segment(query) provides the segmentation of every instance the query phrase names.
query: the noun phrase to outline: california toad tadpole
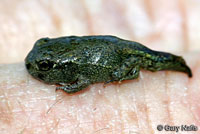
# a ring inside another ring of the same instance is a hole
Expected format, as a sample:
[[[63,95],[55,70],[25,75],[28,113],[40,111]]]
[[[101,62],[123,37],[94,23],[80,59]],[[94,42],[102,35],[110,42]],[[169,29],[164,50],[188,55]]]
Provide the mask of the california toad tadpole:
[[[28,55],[25,60],[25,64],[28,71],[34,78],[38,79],[50,84],[54,84],[61,85],[55,88],[57,89],[61,89],[68,93],[73,93],[81,90],[85,88],[94,83],[102,82],[107,83],[117,81],[129,80],[138,78],[140,69],[144,69],[152,71],[167,70],[172,70],[187,73],[189,77],[192,77],[192,73],[190,69],[186,64],[183,58],[169,53],[156,51],[150,49],[146,47],[139,43],[118,38],[114,36],[84,36],[80,37],[76,36],[66,36],[68,37],[52,38],[43,38],[38,40],[35,44],[33,48]]]

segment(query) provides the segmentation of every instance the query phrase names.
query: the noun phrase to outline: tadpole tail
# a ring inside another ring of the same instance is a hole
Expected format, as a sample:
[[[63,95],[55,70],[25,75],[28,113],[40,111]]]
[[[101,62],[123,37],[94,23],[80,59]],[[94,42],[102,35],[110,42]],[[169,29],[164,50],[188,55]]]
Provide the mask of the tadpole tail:
[[[187,65],[185,61],[181,56],[177,56],[169,53],[161,53],[160,55],[162,60],[163,57],[163,61],[167,63],[166,64],[163,69],[167,69],[175,71],[183,72],[185,73],[190,77],[192,77],[192,72],[188,65]]]
[[[187,76],[192,77],[192,72],[190,68],[186,65],[185,69],[186,67],[185,72],[189,75]]]
[[[190,68],[185,64],[183,64],[176,66],[176,63],[175,66],[170,69],[172,70],[182,72],[187,73],[188,77],[192,77],[192,72]]]
[[[192,77],[192,72],[188,65],[187,65],[185,61],[181,56],[177,56],[169,53],[161,52],[157,52],[153,54],[155,55],[151,58],[152,63],[150,64],[152,65],[150,65],[146,68],[151,71],[168,70],[177,71],[185,73],[190,77]]]

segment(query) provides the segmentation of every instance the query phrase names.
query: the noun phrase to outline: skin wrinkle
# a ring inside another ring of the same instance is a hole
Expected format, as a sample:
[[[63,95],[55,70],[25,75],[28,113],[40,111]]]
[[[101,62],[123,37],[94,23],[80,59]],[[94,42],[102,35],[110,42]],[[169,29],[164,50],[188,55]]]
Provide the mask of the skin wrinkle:
[[[133,40],[135,39],[135,35],[133,31],[130,29],[132,29],[130,24],[128,20],[127,22],[127,17],[125,17],[126,15],[126,7],[122,6],[115,0],[110,0],[113,2],[106,1],[108,0],[103,0],[103,5],[108,5],[107,6],[107,7],[105,6],[104,9],[105,7],[105,11],[109,10],[111,9],[108,9],[108,7],[112,9],[111,10],[114,10],[114,14],[113,11],[111,11],[112,15],[110,16],[115,16],[116,14],[121,17],[117,19],[119,20],[116,20],[115,22],[117,25],[118,26],[122,29],[125,29],[125,33],[126,31],[128,36],[129,34],[129,37]]]
[[[96,107],[97,99],[96,99],[99,95],[98,93],[96,98],[93,97],[93,106],[91,106],[95,108],[95,111],[94,108],[92,113],[93,115],[93,127],[95,131],[97,128],[97,123],[95,118],[96,116],[96,109],[97,111]]]
[[[19,106],[21,110],[20,112],[22,112],[22,114],[26,115],[26,112],[23,105],[22,105],[20,101],[18,101]],[[28,117],[27,122],[24,123],[24,127],[23,128],[19,133],[21,133],[22,134],[24,131],[26,127],[27,126],[30,119],[30,115],[29,118]]]
[[[168,80],[168,72],[165,72],[165,80],[166,78],[165,84],[165,88],[166,94],[168,99],[166,100],[168,100],[166,105],[167,105],[166,109],[168,117],[168,120],[170,125],[174,125],[172,121],[173,121],[171,116],[170,113],[170,106],[169,108],[170,102],[170,98],[169,94],[168,90],[169,92],[168,87],[168,83],[169,85]]]
[[[65,126],[67,128],[72,127],[73,129],[71,130],[74,130],[79,127],[80,124],[89,124],[93,122],[83,122],[81,123],[73,123],[75,124],[72,123],[71,125]],[[59,119],[59,123],[62,123],[60,121],[63,119]],[[74,126],[75,126],[75,127],[74,128]]]
[[[12,112],[12,108],[10,106],[9,102],[10,102],[6,93],[5,92],[4,88],[1,88],[3,92],[4,100],[5,104],[4,102],[5,105],[1,108],[0,106],[0,121],[1,121],[9,125],[11,124],[14,119],[13,116]],[[5,87],[6,89],[6,86]]]
[[[94,123],[93,121],[94,130],[98,129],[97,128],[97,122],[99,122],[95,119],[96,115],[97,117],[96,112],[98,110],[97,108],[94,112],[93,110],[93,117]],[[96,98],[99,98],[99,94],[97,94],[97,97],[93,98],[94,100],[93,99],[94,104],[93,102],[93,107],[95,107],[96,109],[97,105],[96,107],[98,99]]]
[[[59,17],[57,13],[56,15],[56,12],[53,7],[52,4],[53,4],[52,1],[49,1],[48,5],[43,2],[44,1],[39,1],[42,6],[46,11],[49,16],[50,16],[51,20],[56,28],[57,31],[55,32],[59,33],[63,30],[61,29],[62,25],[62,21],[60,17],[60,15]]]
[[[45,112],[41,114],[44,114],[40,116],[43,116],[42,120],[43,119],[42,123],[41,121],[41,126],[45,126],[44,127],[47,133],[51,133],[49,132],[51,128],[50,122],[49,124],[48,121],[47,117],[48,119],[48,117]],[[57,122],[52,123],[55,124]],[[44,111],[45,111],[45,110],[44,109]]]
[[[135,108],[133,108],[129,106],[130,108],[129,109],[131,110],[127,110],[127,109],[123,111],[122,115],[125,114],[127,114],[127,117],[125,118],[128,118],[126,123],[126,126],[124,127],[126,131],[124,132],[127,132],[127,130],[130,131],[138,131],[138,129],[135,130],[136,127],[137,129],[139,125],[138,124],[138,118],[136,114]],[[132,100],[130,97],[130,102]],[[124,99],[126,98],[125,96]],[[127,129],[126,127],[127,125]]]
[[[56,122],[52,124],[52,127],[51,125],[49,129],[46,130],[50,132],[47,133],[50,134],[56,131],[57,134],[58,132],[58,126],[60,122],[60,119],[56,119],[55,116],[54,114],[54,122]]]
[[[97,128],[96,123],[96,121],[94,117],[93,126],[94,130],[98,129]],[[94,113],[93,114],[94,116]],[[99,130],[97,130],[97,131],[98,131]]]
[[[119,114],[120,126],[121,134],[123,131],[124,133],[126,129],[130,129],[128,128],[126,128],[127,122],[130,122],[130,126],[131,125],[131,121],[127,120],[130,119],[136,120],[132,118],[135,116],[132,117],[131,114],[128,113],[132,113],[135,111],[129,110],[131,111],[126,111],[126,108],[124,111],[124,107],[127,107],[122,105],[124,105],[123,103],[124,97],[124,91],[126,93],[127,90],[126,89],[128,88],[124,87],[124,88],[122,92],[123,92],[123,93],[120,92],[119,87],[120,86],[116,86],[115,89],[118,102],[118,107],[115,108]],[[126,98],[128,102],[129,100],[128,96],[127,98]],[[120,94],[122,94],[121,96],[120,98]],[[118,125],[117,127],[119,127]]]
[[[95,117],[94,119],[95,123],[94,121],[95,125],[94,130],[102,130],[100,131],[107,129],[105,130],[109,129],[108,130],[111,128],[107,126],[108,124],[109,118],[111,120],[113,120],[108,117],[102,119],[103,116],[104,118],[103,113],[104,110],[102,109],[99,109],[101,108],[97,105],[102,102],[97,102],[100,100],[107,100],[105,98],[105,94],[97,94],[97,98],[96,96],[94,102],[95,106],[93,107],[97,108],[95,107],[99,108],[94,111],[96,111],[95,113],[99,112],[98,111],[102,111],[100,113],[102,114],[100,116],[101,120],[96,120],[95,118],[98,118],[98,115],[94,116]],[[102,126],[99,126],[99,123],[104,125],[103,126],[102,128],[98,128]],[[101,90],[100,88],[99,90]]]
[[[146,95],[146,89],[149,89],[145,87],[145,83],[143,81],[142,84],[144,91],[144,101],[146,105],[146,113],[145,111],[147,119],[148,127],[149,128],[148,131],[153,134],[154,133],[155,133],[151,124],[152,124],[152,123],[149,116],[150,116],[149,108],[151,107],[148,107],[147,96],[146,97],[147,93]]]
[[[163,75],[162,73],[161,76],[159,80],[157,79],[156,78],[157,75],[155,74],[156,75],[154,79],[150,80],[153,82],[149,83],[151,84],[147,83],[144,85],[149,85],[149,87],[146,86],[145,90],[148,95],[147,97],[146,97],[148,101],[147,102],[147,106],[149,110],[148,109],[149,117],[150,122],[151,120],[152,126],[152,131],[153,129],[155,134],[157,132],[156,125],[161,124],[161,125],[165,124],[169,124],[168,122],[166,106],[166,99],[167,101],[165,94],[165,81],[164,83],[166,76],[164,72],[163,71]],[[155,86],[153,89],[151,85],[153,85],[157,84],[158,82],[160,86]],[[143,81],[148,81],[149,77],[148,77]],[[161,107],[158,109],[157,108],[157,107]],[[157,116],[152,116],[152,115],[156,115]],[[155,110],[156,108],[157,110]]]
[[[94,131],[94,134],[100,132],[100,131],[108,129],[109,128],[104,127],[106,128],[102,128],[98,130]],[[92,132],[91,134],[93,134]]]
[[[138,116],[139,118],[137,108],[136,103],[137,105],[135,93],[133,93],[134,103],[133,103],[136,117],[137,124],[137,128],[138,126],[140,133],[141,131],[141,127],[138,121],[139,120]],[[133,92],[134,92],[134,91],[133,90]]]
[[[86,122],[78,123],[74,129],[75,131],[78,127],[81,128],[83,127],[79,127],[81,124],[86,125],[84,124],[89,124],[88,127],[91,123],[92,126],[94,122],[93,121],[91,122]],[[102,128],[98,129],[101,130],[102,130],[106,128]],[[98,130],[97,130],[97,131],[98,131]]]
[[[152,0],[143,0],[143,4],[145,8],[143,9],[146,11],[147,15],[151,21],[151,23],[155,25],[154,22],[155,24],[155,16],[153,10]],[[158,40],[156,39],[160,39],[162,38],[162,34],[163,30],[159,30],[158,32],[158,30],[154,30],[151,34],[146,37],[148,43],[149,42],[153,42]],[[151,46],[151,44],[148,45]]]
[[[90,126],[93,126],[94,124],[94,122],[92,121],[84,121],[83,123],[81,118],[80,117],[81,120],[76,119],[81,123],[78,123],[76,126],[76,130],[77,128],[82,129],[84,125],[86,125],[88,122]],[[93,118],[93,116],[91,116],[87,119],[90,120],[90,117]],[[82,109],[81,107],[82,110],[80,111],[85,111],[83,109],[85,108]],[[77,100],[80,102],[81,102],[81,100]],[[90,116],[92,114],[90,113],[89,113]],[[88,113],[86,111],[87,115],[88,115]],[[95,122],[97,122],[96,120]],[[88,99],[89,99],[89,98],[88,97]],[[90,124],[91,124],[92,125],[90,125]],[[74,129],[75,131],[75,128]]]
[[[134,93],[134,104],[133,102],[136,116],[137,126],[139,130],[138,131],[142,132],[142,128],[141,130],[142,126],[141,128],[141,123],[139,123],[139,113],[137,105],[138,103],[136,96],[136,93]]]
[[[137,90],[135,90],[136,97],[135,101],[136,99],[136,107],[138,123],[139,128],[139,132],[144,133],[148,130],[145,129],[149,129],[148,119],[147,115],[148,117],[146,110],[147,112],[147,106],[144,104],[143,106],[143,101],[145,104],[145,96],[144,89],[144,85],[142,81],[143,81],[143,77],[140,77],[139,82],[139,88],[138,86],[139,91]],[[142,92],[142,94],[139,93]],[[141,72],[140,74],[142,74]]]
[[[185,5],[182,0],[178,0],[178,5],[179,11],[182,19],[181,23],[182,21],[181,25],[182,29],[181,27],[182,33],[182,38],[183,42],[182,40],[183,46],[184,47],[182,47],[185,53],[186,52],[187,52],[189,48],[189,39],[188,32],[189,34],[188,27],[187,19],[188,21],[187,17]]]
[[[30,117],[32,113],[32,110],[28,116],[27,122],[25,123],[23,129],[18,133],[22,133],[23,134],[25,130],[26,130],[28,125],[29,125]]]
[[[145,8],[144,9],[148,15],[146,16],[150,16],[149,17],[152,23],[154,23],[154,20],[155,22],[153,11],[152,6],[151,2],[152,4],[151,0],[143,0],[143,3]]]
[[[192,79],[188,79],[187,83],[185,85],[187,89],[185,92],[187,95],[185,96],[184,96],[183,100],[184,98],[184,102],[185,100],[187,104],[186,105],[186,106],[189,110],[192,115],[192,116],[194,120],[196,125],[196,121],[197,123],[198,121],[195,117],[193,112],[189,106],[189,104],[188,106],[189,102],[187,98],[188,95],[188,91],[190,90],[188,85],[191,85],[189,84],[191,80]],[[183,105],[185,105],[184,103]]]
[[[121,132],[121,133],[125,131],[125,126],[124,123],[125,125],[127,118],[126,120],[127,117],[122,115],[124,114],[121,112],[125,112],[123,110],[123,106],[122,102],[123,104],[123,99],[119,97],[118,92],[116,92],[120,90],[118,90],[119,86],[116,86],[115,88],[115,92],[117,100],[119,100],[119,104],[117,101],[116,104],[117,105],[115,109],[117,110],[118,114],[119,117],[118,117],[120,121],[120,126],[118,126],[116,125],[117,128],[121,128],[119,129]],[[126,114],[128,114],[127,112]]]
[[[200,66],[200,61],[196,62],[196,65],[194,65],[193,70],[197,72],[200,67],[199,64]],[[198,119],[197,119],[199,122],[198,121],[199,125],[200,126],[200,115],[196,115],[198,116]],[[199,75],[198,74],[198,76],[199,76]],[[194,79],[195,79],[195,78],[194,77]],[[197,77],[197,79],[198,79],[198,78]],[[196,104],[196,106],[197,106],[197,105]],[[200,110],[200,109],[199,108],[199,110]],[[199,113],[199,112],[198,111],[198,113]]]
[[[18,6],[22,6],[20,7],[23,8],[23,6],[27,6],[25,5],[26,4],[22,5],[23,2],[19,2],[13,1],[12,4],[10,4],[7,2],[3,2],[1,3],[1,7],[3,7],[5,8],[2,8],[2,12],[4,15],[2,16],[6,16],[7,15],[8,17],[6,17],[7,19],[5,19],[5,23],[8,22],[8,19],[10,17],[13,18],[14,18],[15,14],[13,13],[11,13],[15,10],[18,10],[15,8],[17,4],[17,8]],[[186,7],[186,11],[187,11],[194,6],[191,6],[194,4],[194,3],[190,5],[186,3],[187,4]],[[13,11],[10,13],[5,12],[10,9],[8,9],[6,10],[5,6],[6,8],[9,4],[9,8],[10,6],[12,10]],[[5,44],[8,44],[7,46],[8,46],[7,48],[6,46],[7,50],[6,48],[5,51],[10,50],[12,49],[9,47],[9,45],[10,44],[12,43],[5,42]],[[198,2],[195,2],[194,10],[195,8],[197,6],[199,5],[197,4]],[[17,21],[20,22],[23,24],[23,20],[19,20],[21,21]],[[30,44],[32,43],[28,42],[28,40],[25,41],[29,43],[26,44]],[[23,60],[21,59],[25,56],[19,56],[22,57],[19,59]],[[7,31],[8,33],[8,30],[4,30],[5,33]],[[14,43],[16,44],[19,42],[17,41]],[[2,34],[2,38],[4,35],[6,34]],[[8,38],[7,40],[9,40],[9,35]],[[33,32],[29,32],[29,34],[31,33]],[[26,8],[25,13],[27,10]],[[194,11],[192,10],[191,10],[192,12],[191,13]],[[36,27],[37,27],[37,26],[35,23]],[[189,31],[191,30],[189,29],[188,29]],[[136,4],[137,6],[137,1]],[[41,23],[36,23],[39,24]],[[68,25],[70,24],[65,24]],[[62,2],[61,4],[63,4]],[[61,8],[63,8],[62,6]],[[27,17],[26,19],[28,19]],[[18,24],[17,22],[16,24]],[[10,57],[9,59],[11,59]],[[6,24],[5,25],[6,27]],[[6,57],[5,58],[6,60]]]
[[[118,84],[115,86],[113,87],[117,87],[116,88],[113,95],[117,96],[119,99],[119,96],[117,95],[122,95],[121,99],[123,100],[123,94],[120,93],[121,92],[122,92],[126,93],[124,95],[126,94],[127,89],[122,90],[121,88],[123,88],[124,85],[129,84],[129,82],[124,82],[126,83],[121,84],[122,87],[118,86]],[[102,128],[102,132],[114,132],[119,131],[119,129],[115,129],[115,127],[111,128],[113,127],[107,128],[106,126],[106,124],[104,128],[105,128],[107,129],[103,129],[103,127]],[[52,115],[53,115],[54,111],[59,107],[60,103],[58,103],[52,107],[54,107],[54,108],[50,110],[52,111],[48,113]],[[47,121],[47,117],[50,117],[46,115],[47,110],[45,109],[43,109],[45,113],[45,117],[42,122],[44,122],[48,123]],[[102,94],[102,97],[104,97],[109,94],[110,94],[112,93],[107,91],[111,91],[111,89],[105,89],[106,93],[107,94]],[[142,83],[143,89],[148,86],[147,84],[142,81],[146,81],[144,78],[143,80],[139,81],[144,83]],[[107,122],[110,120],[113,120],[118,118],[113,118],[109,119],[109,115],[110,114],[106,115],[105,119],[108,119]],[[47,129],[50,128],[51,128],[52,124],[47,124],[44,126],[48,126]],[[82,128],[83,126],[79,124],[77,128],[78,130]],[[63,92],[61,92],[63,96],[64,95],[67,98],[69,98],[69,96],[66,96],[67,95]],[[120,94],[117,94],[115,93],[117,90],[121,91],[118,93]],[[113,103],[117,103],[113,106],[115,106],[114,109],[118,109],[115,107],[117,106],[116,104],[118,103],[114,102]],[[132,92],[134,92],[138,90],[134,88]],[[145,96],[146,96],[147,93],[146,92],[142,95]],[[120,107],[118,110],[118,112],[120,108],[121,110],[122,105],[118,106]],[[90,122],[89,124],[93,125],[94,122]],[[123,131],[127,130],[126,129],[125,127],[124,129],[120,129]],[[100,122],[105,122],[105,120],[100,120]],[[82,122],[81,124],[87,124],[86,122]],[[60,122],[58,125],[58,130],[60,127]],[[74,128],[74,124],[73,126],[72,124],[70,128]],[[146,105],[148,105],[148,103],[146,100]],[[138,83],[133,83],[133,85],[137,84]],[[30,129],[26,130],[25,128],[25,132],[29,130]],[[33,79],[30,79],[29,84],[30,82]],[[90,92],[90,88],[89,90],[86,91],[89,92]],[[31,124],[27,126],[29,128]],[[120,103],[121,105],[122,101],[120,101]],[[79,122],[77,121],[73,122],[76,124],[75,122]],[[111,106],[113,104],[111,103],[110,103]],[[94,91],[98,92],[96,90],[96,89]],[[149,116],[149,114],[147,113],[148,115],[146,116]],[[55,125],[55,121],[53,124]],[[26,76],[26,74],[23,75]],[[145,92],[147,90],[146,88]],[[139,100],[137,99],[136,99],[137,101]],[[146,75],[146,70],[145,73]],[[27,84],[22,84],[25,85]],[[80,101],[82,100],[77,100]],[[105,87],[107,88],[107,86]],[[140,90],[142,90],[141,88]],[[75,97],[74,95],[73,97]],[[127,99],[129,99],[128,97]],[[66,99],[68,100],[70,99]],[[101,98],[100,100],[102,100]],[[65,99],[64,101],[66,101]],[[115,117],[114,115],[113,117]],[[57,118],[56,116],[55,118]],[[82,131],[84,131],[83,129]],[[33,113],[34,115],[34,112]],[[137,115],[138,117],[138,114]]]
[[[126,118],[127,122],[125,122],[128,127],[129,128],[125,128],[125,130],[133,131],[138,131],[138,129],[134,129],[134,128],[138,128],[139,127],[138,120],[138,115],[135,104],[136,104],[135,94],[134,91],[134,87],[131,89],[128,87],[130,86],[126,86],[126,88],[125,88],[128,93],[124,92],[126,93],[122,95],[125,96],[121,99],[124,100],[126,100],[131,102],[133,99],[133,103],[130,104],[135,106],[129,106],[129,104],[126,110],[121,109],[123,110],[120,111],[123,111],[123,114],[121,115],[125,114],[127,119]],[[136,81],[137,80],[133,80],[134,84]],[[120,92],[119,92],[118,96],[120,96]],[[131,96],[134,96],[130,98],[129,96],[133,95]],[[129,93],[129,89],[131,90],[130,92],[131,93]],[[129,94],[129,95],[128,96],[125,94]],[[131,82],[130,80],[129,82]],[[120,91],[120,89],[118,90]],[[124,103],[123,101],[122,103]],[[128,131],[124,131],[126,132]],[[127,110],[128,109],[130,110]]]
[[[107,126],[100,128],[97,129],[97,128],[94,128],[94,133],[95,133],[102,130],[101,130],[110,129],[109,127],[106,127]],[[103,121],[95,121],[95,123],[98,123]],[[94,124],[94,122],[88,122],[88,123],[93,123]],[[85,123],[85,122],[84,122]],[[87,122],[86,122],[87,123]],[[93,132],[92,133],[93,133]]]
[[[62,99],[55,100],[55,101],[49,108],[46,113],[47,114],[49,114],[51,111],[55,106],[56,105],[59,103],[61,103],[63,101],[64,97],[60,98]]]
[[[172,114],[171,116],[171,112],[170,101],[171,101],[170,96],[169,85],[168,87],[169,81],[168,83],[169,79],[168,81],[169,76],[168,78],[169,73],[167,71],[166,74],[166,84],[165,88],[166,86],[166,91],[168,98],[168,103],[167,110],[169,117],[170,124],[168,125],[174,125],[174,121],[173,123],[174,120]]]
[[[61,119],[60,118],[56,118],[58,117],[54,114],[56,113],[52,113],[53,115],[53,119],[51,120],[54,120],[53,123],[48,123],[48,119],[47,121],[48,117],[48,114],[47,116],[46,112],[44,118],[45,116],[45,120],[44,120],[46,124],[45,127],[46,125],[46,130],[48,134],[50,134],[56,131],[58,134],[58,127]]]
[[[171,80],[171,95],[172,93],[171,98],[171,102],[173,103],[170,103],[171,113],[172,118],[173,116],[173,121],[174,125],[178,125],[183,124],[183,125],[188,124],[186,125],[190,124],[193,124],[193,121],[192,116],[190,112],[187,107],[182,104],[182,103],[184,99],[184,90],[183,90],[184,88],[187,81],[187,78],[186,77],[181,80],[179,84],[175,84],[178,79],[180,79],[180,76],[172,78],[170,78]],[[180,114],[184,114],[187,115],[181,118]],[[182,110],[179,109],[184,109]],[[184,86],[182,86],[183,84]]]
[[[86,17],[85,21],[86,19],[88,33],[91,35],[95,34],[94,33],[93,25],[92,20],[90,13],[91,12],[89,12],[87,7],[88,7],[86,3],[85,4],[85,0],[80,0],[81,7],[83,8],[85,19]]]
[[[116,125],[115,128],[115,129],[119,129],[122,133],[123,132],[124,124],[124,120],[121,113],[122,111],[118,109],[122,109],[122,104],[120,102],[121,102],[119,96],[117,92],[118,88],[118,86],[115,86],[115,91],[114,89],[115,93],[114,91],[117,100],[119,100],[119,102],[117,102],[116,100],[115,105],[115,109],[117,112],[118,114],[119,112],[118,116],[120,116],[116,118],[119,118],[120,122],[120,124],[119,122],[120,126]]]
[[[193,104],[191,102],[190,97],[194,97],[189,95],[191,94],[190,93],[192,89],[190,85],[193,85],[192,84],[193,81],[191,80],[195,79],[195,73],[193,78],[188,80],[188,84],[189,86],[186,87],[188,88],[186,92],[187,94],[186,99],[188,103],[188,107],[190,110],[193,116],[193,118],[197,124],[196,125],[200,126],[200,119],[199,121],[198,117],[195,116],[195,113],[192,109]],[[192,70],[195,72],[196,72],[198,71],[194,71],[199,68],[200,62],[196,62],[194,66],[193,64]],[[196,107],[198,107],[197,104]]]

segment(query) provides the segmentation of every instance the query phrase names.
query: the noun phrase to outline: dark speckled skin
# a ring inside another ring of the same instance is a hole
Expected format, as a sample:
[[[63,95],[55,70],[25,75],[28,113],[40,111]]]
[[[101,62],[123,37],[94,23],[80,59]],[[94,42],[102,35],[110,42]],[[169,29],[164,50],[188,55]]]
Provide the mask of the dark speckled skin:
[[[91,84],[99,82],[110,83],[108,82],[128,80],[137,78],[139,75],[140,68],[152,71],[167,70],[173,70],[182,72],[187,73],[189,77],[193,77],[190,68],[186,64],[183,58],[169,53],[154,51],[146,47],[139,43],[131,41],[124,40],[114,36],[85,36],[81,37],[75,36],[70,36],[64,37],[50,39],[48,38],[43,38],[37,41],[25,60],[26,67],[29,73],[35,78],[51,84],[55,84],[62,85],[55,89],[61,89],[68,93],[73,93],[81,90],[87,87]]]

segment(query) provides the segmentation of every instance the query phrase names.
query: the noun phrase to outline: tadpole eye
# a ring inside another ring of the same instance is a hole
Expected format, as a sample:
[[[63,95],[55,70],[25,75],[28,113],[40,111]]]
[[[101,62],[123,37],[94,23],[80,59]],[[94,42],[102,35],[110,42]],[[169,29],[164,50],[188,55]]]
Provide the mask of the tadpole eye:
[[[35,44],[36,46],[40,46],[47,43],[50,39],[48,38],[41,38],[43,39],[39,39]]]
[[[45,43],[47,43],[49,40],[49,38],[43,38],[42,42],[43,41]]]
[[[44,61],[40,61],[38,65],[39,69],[43,71],[47,71],[51,69],[53,67],[53,63],[47,60],[42,60]]]

